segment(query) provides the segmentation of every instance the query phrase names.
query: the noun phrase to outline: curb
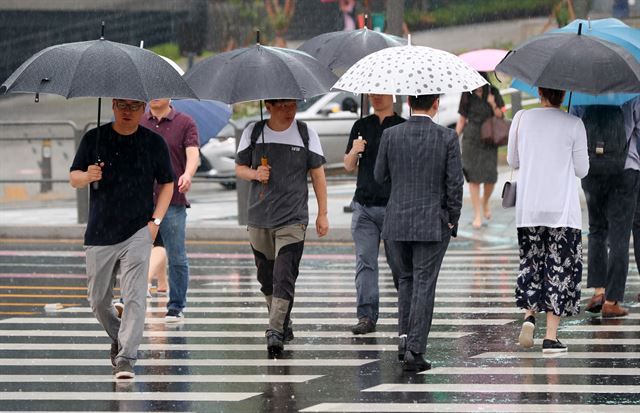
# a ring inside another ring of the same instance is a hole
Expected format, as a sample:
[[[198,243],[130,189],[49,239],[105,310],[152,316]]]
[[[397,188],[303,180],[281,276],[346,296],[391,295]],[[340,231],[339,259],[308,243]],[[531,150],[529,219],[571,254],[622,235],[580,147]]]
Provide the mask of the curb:
[[[0,226],[0,239],[72,239],[83,240],[86,225],[76,224],[59,226],[47,225],[4,225]],[[248,241],[248,235],[245,227],[217,227],[187,226],[186,232],[188,241]],[[316,235],[314,227],[309,226],[307,233],[307,240],[317,242],[353,242],[351,234],[350,228],[331,228],[328,235],[321,238]]]

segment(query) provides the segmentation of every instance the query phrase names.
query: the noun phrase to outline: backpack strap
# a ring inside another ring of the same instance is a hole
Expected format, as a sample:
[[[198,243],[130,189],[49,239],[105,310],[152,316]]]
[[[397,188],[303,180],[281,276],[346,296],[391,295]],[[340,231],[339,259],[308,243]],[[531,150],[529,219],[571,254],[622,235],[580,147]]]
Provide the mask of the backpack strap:
[[[255,122],[250,138],[250,144],[253,151],[253,147],[254,148],[256,144],[258,139],[263,131],[265,125],[267,121],[265,120],[261,120],[263,121],[259,121]]]
[[[296,121],[298,129],[298,130],[302,139],[304,147],[308,150],[309,148],[309,144],[310,136],[309,138],[308,128],[305,122],[297,120]]]

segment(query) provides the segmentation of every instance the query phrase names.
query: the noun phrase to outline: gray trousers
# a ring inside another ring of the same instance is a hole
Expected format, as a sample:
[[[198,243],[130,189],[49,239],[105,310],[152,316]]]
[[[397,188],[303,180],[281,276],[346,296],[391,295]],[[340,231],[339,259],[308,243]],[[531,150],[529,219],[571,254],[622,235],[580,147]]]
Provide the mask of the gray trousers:
[[[442,262],[450,240],[450,235],[444,234],[441,242],[388,241],[389,253],[389,263],[393,271],[398,274],[399,279],[398,296],[398,329],[399,335],[407,334],[407,349],[415,353],[425,353],[428,335],[431,327],[434,307],[436,284]]]
[[[152,241],[148,228],[144,226],[128,239],[118,244],[106,246],[86,246],[86,264],[88,280],[88,300],[95,316],[112,340],[117,340],[119,344],[119,352],[115,363],[125,358],[133,366],[137,358],[137,351],[143,337],[146,307],[147,278]],[[126,306],[121,319],[117,317],[116,311],[112,303],[113,297],[113,290],[118,272],[121,274],[120,286],[121,294]]]
[[[354,201],[350,204],[353,210],[351,225],[351,233],[355,244],[356,256],[356,268],[355,283],[357,295],[357,315],[358,321],[366,317],[376,325],[379,314],[379,274],[378,259],[380,247],[380,236],[384,220],[385,206],[366,206]],[[398,279],[393,272],[394,284],[397,288]],[[387,241],[384,241],[386,255],[389,262],[387,251]]]

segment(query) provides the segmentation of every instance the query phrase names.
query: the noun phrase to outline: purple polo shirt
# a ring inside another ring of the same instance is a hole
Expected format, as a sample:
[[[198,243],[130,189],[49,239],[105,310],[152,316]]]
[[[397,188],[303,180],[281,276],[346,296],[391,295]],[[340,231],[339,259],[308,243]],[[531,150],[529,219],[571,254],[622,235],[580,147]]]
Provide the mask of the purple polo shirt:
[[[178,192],[178,179],[185,173],[186,161],[186,147],[199,147],[199,138],[197,128],[195,123],[189,115],[178,112],[172,108],[168,116],[159,120],[152,115],[151,112],[146,113],[139,124],[161,135],[165,140],[169,149],[172,164],[176,177],[171,205],[178,205],[190,207],[185,194]]]

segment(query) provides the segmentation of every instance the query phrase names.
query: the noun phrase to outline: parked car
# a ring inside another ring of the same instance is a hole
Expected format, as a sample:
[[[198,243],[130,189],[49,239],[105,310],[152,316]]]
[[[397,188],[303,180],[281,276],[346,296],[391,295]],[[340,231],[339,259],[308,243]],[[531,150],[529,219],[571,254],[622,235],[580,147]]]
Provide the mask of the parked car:
[[[329,169],[338,169],[343,167],[343,157],[350,132],[354,122],[359,118],[360,106],[360,97],[346,92],[330,92],[298,103],[297,119],[304,121],[318,133],[327,163],[325,167]],[[220,182],[224,186],[231,189],[235,187],[235,170],[234,157],[236,145],[235,140],[235,128],[242,130],[246,125],[260,118],[256,116],[231,121],[217,136],[201,147],[202,162],[197,176],[212,177],[230,179]],[[443,126],[454,127],[458,117],[458,107],[460,94],[449,94],[441,96],[440,109],[435,121]],[[409,109],[406,101],[403,106],[403,117],[409,117]]]
[[[235,175],[235,152],[236,150],[235,129],[234,125],[231,120],[216,136],[200,147],[200,165],[196,173],[196,177],[216,178],[221,185],[227,189],[235,189],[236,184]]]

